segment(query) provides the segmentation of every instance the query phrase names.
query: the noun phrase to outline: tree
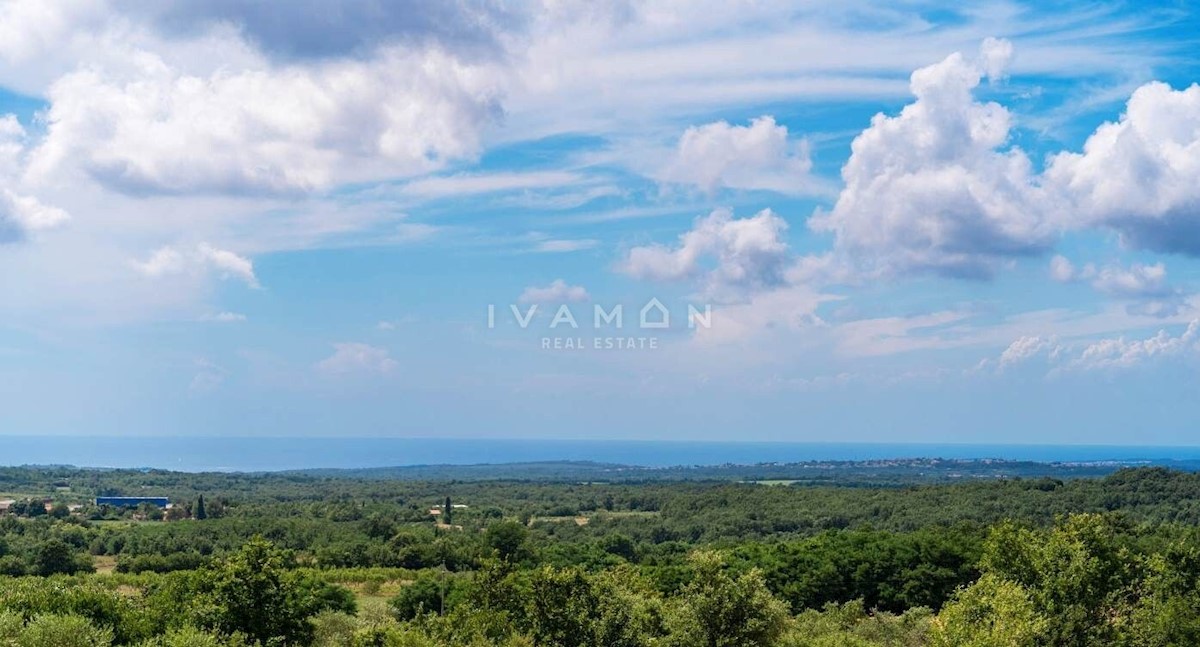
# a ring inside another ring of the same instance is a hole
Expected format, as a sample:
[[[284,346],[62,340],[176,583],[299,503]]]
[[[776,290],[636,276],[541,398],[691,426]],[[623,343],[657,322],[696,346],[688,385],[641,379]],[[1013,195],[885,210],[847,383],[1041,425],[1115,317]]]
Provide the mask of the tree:
[[[206,608],[201,612],[214,627],[227,635],[239,632],[266,645],[274,641],[286,644],[306,644],[311,640],[312,626],[308,619],[323,610],[354,612],[353,596],[344,589],[326,584],[309,576],[301,576],[289,570],[295,564],[291,554],[276,547],[261,537],[255,537],[239,551],[213,568],[204,579],[210,588]]]
[[[452,502],[450,496],[446,496],[443,509],[444,523],[448,525],[452,523]]]
[[[107,647],[113,643],[112,630],[97,628],[85,618],[73,615],[41,615],[32,619],[26,626],[14,644],[18,647]]]
[[[528,536],[528,529],[519,523],[511,521],[501,521],[488,527],[485,533],[485,539],[489,547],[495,550],[501,559],[509,562],[518,561],[526,555],[526,543]]]
[[[418,575],[413,582],[402,587],[396,596],[389,601],[394,617],[401,621],[408,621],[426,614],[444,615],[459,603],[466,593],[464,581],[458,578],[448,577],[446,571],[437,571],[433,573],[427,572]]]
[[[671,632],[667,643],[675,647],[766,647],[773,644],[787,629],[789,616],[786,605],[771,595],[760,572],[756,569],[736,576],[728,571],[723,557],[714,551],[697,551],[690,558],[693,577],[676,603],[668,623]]]
[[[984,576],[976,583],[960,591],[951,602],[945,605],[933,624],[932,643],[933,647],[1035,647],[1046,643],[1044,637],[1048,621],[1039,613],[1027,592],[1019,585],[989,574]]]
[[[1029,531],[1010,523],[999,524],[989,536],[981,562],[982,570],[1021,587],[1026,591],[1036,610],[1047,622],[1043,644],[1084,647],[1099,644],[1114,644],[1119,629],[1131,612],[1130,600],[1138,596],[1140,564],[1128,544],[1130,533],[1117,518],[1095,514],[1077,514],[1063,519],[1050,531]]]
[[[145,643],[140,647],[223,647],[230,644],[214,634],[208,633],[190,626],[172,630],[155,640]]]
[[[80,570],[78,562],[72,548],[62,540],[56,538],[47,540],[38,546],[34,559],[34,572],[39,575],[46,576],[57,574],[73,574]]]
[[[194,518],[197,520],[203,520],[207,519],[207,513],[203,494],[198,496],[198,497],[194,513]]]
[[[601,548],[607,553],[621,557],[629,561],[635,561],[636,557],[636,551],[634,543],[628,536],[618,533],[611,533],[603,537],[600,542]]]
[[[596,644],[594,613],[599,601],[585,573],[577,568],[559,570],[546,567],[533,574],[528,615],[535,644],[550,647],[583,647]]]

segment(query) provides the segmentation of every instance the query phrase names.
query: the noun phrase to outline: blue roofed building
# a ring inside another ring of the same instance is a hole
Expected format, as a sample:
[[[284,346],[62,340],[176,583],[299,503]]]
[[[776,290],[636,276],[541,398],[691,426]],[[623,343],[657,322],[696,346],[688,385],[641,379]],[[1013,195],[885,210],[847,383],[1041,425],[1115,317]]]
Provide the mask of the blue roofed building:
[[[168,497],[132,497],[110,496],[108,497],[97,497],[95,500],[95,505],[100,506],[104,505],[118,507],[136,507],[144,503],[147,503],[162,508],[166,508],[169,503]]]

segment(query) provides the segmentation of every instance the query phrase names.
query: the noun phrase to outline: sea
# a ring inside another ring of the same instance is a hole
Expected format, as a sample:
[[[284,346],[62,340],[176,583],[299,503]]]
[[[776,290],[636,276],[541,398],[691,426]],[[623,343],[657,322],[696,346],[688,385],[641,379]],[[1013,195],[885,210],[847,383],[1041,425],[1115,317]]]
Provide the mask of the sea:
[[[681,440],[604,440],[530,439],[266,437],[28,436],[0,435],[0,465],[67,465],[104,468],[156,468],[190,472],[211,471],[252,472],[334,468],[361,468],[424,465],[464,465],[567,461],[581,461],[654,467],[918,458],[997,459],[1049,462],[1152,461],[1200,460],[1200,447],[1182,446],[863,443],[783,442],[705,442]]]

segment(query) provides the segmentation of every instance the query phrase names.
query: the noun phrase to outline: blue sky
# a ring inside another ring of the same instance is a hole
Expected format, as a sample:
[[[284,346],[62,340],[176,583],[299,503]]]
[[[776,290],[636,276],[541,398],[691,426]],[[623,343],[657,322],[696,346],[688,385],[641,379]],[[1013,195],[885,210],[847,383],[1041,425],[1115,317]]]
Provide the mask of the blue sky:
[[[285,17],[247,0],[204,3],[52,2],[0,2],[0,335],[0,434],[526,437],[918,442],[1195,444],[1200,412],[1200,85],[1200,13],[1184,2],[1090,4],[957,3],[635,2],[427,3],[311,2]],[[667,329],[639,326],[638,312],[654,298],[672,314]],[[623,326],[595,326],[595,312],[620,306]],[[689,327],[689,306],[712,317]]]

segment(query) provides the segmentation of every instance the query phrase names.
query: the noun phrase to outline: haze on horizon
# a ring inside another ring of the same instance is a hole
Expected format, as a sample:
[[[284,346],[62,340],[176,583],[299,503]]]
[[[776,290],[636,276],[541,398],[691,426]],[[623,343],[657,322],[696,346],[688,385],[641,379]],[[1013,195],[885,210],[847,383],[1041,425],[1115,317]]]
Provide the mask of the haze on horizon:
[[[0,435],[341,436],[1196,445],[1200,349],[1200,11],[1181,2],[1040,5],[1017,2],[954,3],[624,2],[442,3],[300,2],[286,15],[249,0],[143,3],[0,0]]]

